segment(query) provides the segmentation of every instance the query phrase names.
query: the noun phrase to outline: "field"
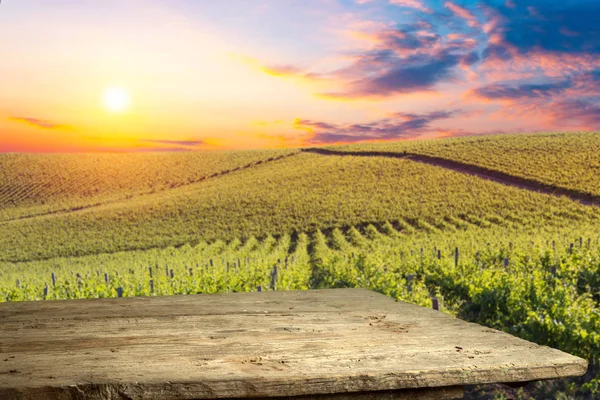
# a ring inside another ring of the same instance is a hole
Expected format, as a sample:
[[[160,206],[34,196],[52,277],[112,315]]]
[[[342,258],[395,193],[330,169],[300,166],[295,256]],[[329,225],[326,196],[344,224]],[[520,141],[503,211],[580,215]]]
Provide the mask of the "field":
[[[442,311],[576,354],[591,360],[600,359],[600,334],[597,329],[600,323],[600,233],[594,226],[583,223],[576,227],[543,229],[530,228],[518,231],[508,227],[487,228],[465,224],[450,235],[446,232],[414,231],[407,226],[402,233],[389,223],[377,228],[373,225],[343,230],[337,228],[324,233],[318,230],[312,235],[269,237],[259,240],[201,243],[190,246],[16,263],[0,263],[0,298],[9,301],[102,297],[132,296],[267,290],[298,290],[323,287],[365,287],[408,302],[430,307],[434,296],[439,299]],[[597,391],[596,381],[582,387],[587,391]]]
[[[0,301],[203,293],[267,290],[300,290],[323,287],[366,287],[408,302],[430,307],[435,296],[442,311],[584,357],[591,362],[591,374],[582,380],[552,383],[529,388],[523,393],[545,398],[548,390],[560,390],[567,396],[600,395],[599,380],[595,378],[600,355],[600,208],[566,196],[550,195],[468,173],[405,158],[360,153],[420,154],[449,159],[594,195],[598,187],[590,166],[600,162],[600,157],[591,151],[600,141],[600,134],[541,134],[452,139],[423,142],[385,143],[332,147],[333,155],[297,150],[187,154],[68,156],[0,155],[0,165],[11,167],[0,172]],[[540,157],[526,157],[528,149]],[[538,160],[548,160],[543,169]]]
[[[570,200],[521,190],[441,168],[390,158],[334,157],[303,153],[264,164],[257,168],[246,169],[165,191],[69,212],[1,222],[0,261],[24,261],[176,246],[220,239],[229,240],[304,232],[312,232],[316,229],[340,228],[368,223],[392,222],[413,225],[419,229],[452,230],[464,223],[483,226],[504,225],[514,226],[563,225],[568,221],[598,220],[600,209],[587,207]]]
[[[262,151],[195,153],[182,153],[175,157],[171,154],[155,153],[130,155],[106,154],[42,155],[20,154],[7,154],[0,156],[0,221],[5,221],[65,211],[71,211],[120,200],[129,199],[136,195],[159,192],[197,182],[232,171],[257,165],[263,162],[293,154],[295,150],[260,150]]]
[[[530,135],[512,134],[457,138],[438,140],[367,144],[340,146],[335,147],[335,151],[354,152],[366,152],[407,153],[431,156],[452,160],[501,172],[517,177],[526,178],[547,185],[593,196],[600,196],[600,134],[595,132],[585,133],[550,133]]]

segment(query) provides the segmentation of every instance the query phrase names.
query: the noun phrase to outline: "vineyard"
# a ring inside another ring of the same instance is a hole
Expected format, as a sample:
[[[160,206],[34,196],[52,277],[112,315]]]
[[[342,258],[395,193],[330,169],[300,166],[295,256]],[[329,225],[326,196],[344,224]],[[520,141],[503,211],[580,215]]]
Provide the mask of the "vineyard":
[[[302,153],[263,164],[260,168],[246,169],[165,191],[67,213],[62,213],[0,223],[0,261],[24,261],[176,246],[216,240],[227,240],[287,234],[293,232],[313,232],[317,229],[341,228],[368,223],[380,223],[388,220],[432,231],[446,230],[451,232],[464,224],[483,226],[506,225],[519,229],[524,226],[561,225],[571,221],[598,221],[600,209],[581,205],[571,200],[518,189],[453,171],[400,159],[355,157],[334,157]]]
[[[243,243],[236,239],[228,243],[217,241],[211,244],[202,243],[193,247],[188,245],[176,249],[172,248],[99,255],[91,257],[56,259],[46,261],[14,264],[2,264],[1,271],[0,299],[10,301],[23,301],[47,299],[94,298],[124,296],[138,296],[255,291],[259,287],[283,290],[299,290],[308,289],[310,272],[307,235],[300,235],[294,242],[294,252],[289,252],[292,243],[289,235],[277,239],[268,237],[261,241],[252,238]],[[273,269],[276,264],[279,268],[277,274],[273,276]],[[12,284],[4,286],[8,281]]]
[[[431,307],[435,297],[442,311],[581,356],[593,362],[600,361],[600,246],[600,233],[593,225],[581,224],[567,228],[531,228],[517,231],[508,227],[485,228],[466,225],[452,234],[418,231],[408,226],[401,230],[389,223],[344,229],[318,230],[313,234],[285,235],[275,238],[222,241],[171,248],[25,262],[0,264],[0,300],[13,301],[77,298],[210,293],[268,290],[297,290],[326,287],[365,287],[408,302]],[[597,380],[580,387],[580,393],[598,393]]]
[[[259,150],[261,151],[196,153],[188,152],[176,155],[159,153],[137,154],[80,154],[58,155],[0,154],[0,221],[4,221],[65,211],[70,211],[131,198],[137,195],[158,192],[198,182],[240,169],[247,168],[293,154],[295,150]]]
[[[562,196],[540,193],[442,167],[399,157],[319,154],[298,150],[243,152],[115,155],[0,155],[0,301],[19,301],[280,290],[299,290],[328,287],[365,287],[398,299],[428,307],[437,304],[442,311],[589,359],[591,373],[584,379],[546,383],[527,389],[534,398],[551,398],[558,390],[567,398],[600,395],[600,209]],[[332,147],[336,152],[419,154],[450,159],[590,194],[600,194],[597,169],[600,134],[571,134],[509,135],[414,142],[366,144]]]
[[[399,153],[405,152],[443,158],[494,170],[518,177],[531,179],[540,183],[596,196],[600,196],[600,132],[589,133],[550,133],[530,135],[520,134],[457,138],[438,140],[385,143],[376,143],[330,147],[336,151],[357,152],[376,152]]]

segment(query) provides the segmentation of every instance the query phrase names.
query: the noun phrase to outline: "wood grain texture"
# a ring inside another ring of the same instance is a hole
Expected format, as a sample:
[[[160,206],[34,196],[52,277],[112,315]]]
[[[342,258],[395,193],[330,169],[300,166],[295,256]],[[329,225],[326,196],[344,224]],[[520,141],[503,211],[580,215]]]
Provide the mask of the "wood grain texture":
[[[551,348],[540,346],[479,325],[468,323],[439,312],[400,302],[380,294],[361,289],[329,289],[309,291],[247,293],[134,298],[0,303],[0,399],[201,399],[277,397],[445,387],[502,382],[520,382],[583,375],[588,367],[586,361]]]

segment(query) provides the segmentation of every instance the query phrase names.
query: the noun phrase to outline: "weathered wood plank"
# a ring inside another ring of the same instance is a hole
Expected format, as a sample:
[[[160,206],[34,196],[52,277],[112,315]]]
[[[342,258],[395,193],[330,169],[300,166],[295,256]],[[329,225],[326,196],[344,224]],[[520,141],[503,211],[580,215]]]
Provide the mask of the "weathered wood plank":
[[[272,292],[91,300],[0,303],[0,398],[53,399],[73,399],[84,394],[90,399],[197,399],[294,396],[444,387],[500,382],[520,382],[583,375],[587,367],[586,361],[547,347],[543,347],[479,325],[467,323],[439,312],[399,302],[377,293],[359,289],[331,289],[299,292]]]

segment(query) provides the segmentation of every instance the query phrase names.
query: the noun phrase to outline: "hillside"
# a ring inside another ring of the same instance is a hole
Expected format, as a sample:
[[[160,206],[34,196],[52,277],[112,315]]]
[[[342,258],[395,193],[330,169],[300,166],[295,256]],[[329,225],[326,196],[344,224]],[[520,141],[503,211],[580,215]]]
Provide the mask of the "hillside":
[[[130,154],[65,154],[53,155],[21,154],[0,154],[0,221],[16,219],[64,211],[71,211],[97,205],[131,198],[138,195],[159,192],[194,183],[232,171],[251,167],[267,161],[294,154],[297,150],[256,150],[254,151],[200,152]]]
[[[569,221],[599,219],[600,209],[584,206],[565,198],[560,198],[511,187],[450,170],[402,159],[329,156],[302,153],[183,186],[150,194],[133,195],[128,198],[78,210],[4,222],[0,222],[3,234],[0,238],[0,261],[20,261],[182,245],[204,241],[277,235],[370,223],[382,224],[386,221],[433,230],[451,230],[460,224],[526,226],[564,224]],[[172,153],[174,159],[182,156]]]
[[[397,154],[407,153],[442,158],[501,172],[512,176],[529,179],[542,184],[594,196],[600,196],[600,132],[576,133],[511,134],[455,138],[436,140],[333,146],[325,148],[340,152],[371,152]]]

